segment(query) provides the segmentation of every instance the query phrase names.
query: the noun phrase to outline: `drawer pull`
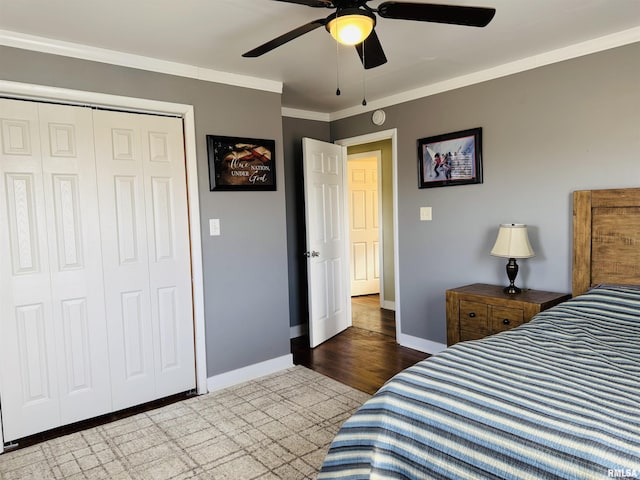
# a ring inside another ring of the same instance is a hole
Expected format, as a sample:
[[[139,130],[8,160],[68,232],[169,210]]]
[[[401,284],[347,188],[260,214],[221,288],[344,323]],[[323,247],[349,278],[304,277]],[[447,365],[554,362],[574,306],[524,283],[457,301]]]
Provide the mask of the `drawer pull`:
[[[476,317],[476,313],[474,312],[470,312],[468,316],[471,318],[475,318]]]
[[[502,323],[505,325],[509,325],[510,324],[510,320],[508,318],[504,318]]]

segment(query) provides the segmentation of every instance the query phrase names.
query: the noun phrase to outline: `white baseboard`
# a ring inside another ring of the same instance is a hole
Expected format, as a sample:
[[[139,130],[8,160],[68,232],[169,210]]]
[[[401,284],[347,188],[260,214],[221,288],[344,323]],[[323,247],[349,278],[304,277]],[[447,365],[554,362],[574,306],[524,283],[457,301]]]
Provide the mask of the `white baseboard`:
[[[207,382],[208,391],[211,392],[232,386],[283,370],[287,368],[293,367],[293,357],[291,353],[283,356],[248,366],[211,377],[208,377]]]
[[[398,343],[403,346],[409,348],[423,352],[433,354],[439,353],[448,347],[444,344],[435,342],[421,338],[408,335],[402,333],[398,339]]]
[[[395,311],[396,310],[395,303],[394,301],[383,300],[382,303],[382,308],[389,310]]]

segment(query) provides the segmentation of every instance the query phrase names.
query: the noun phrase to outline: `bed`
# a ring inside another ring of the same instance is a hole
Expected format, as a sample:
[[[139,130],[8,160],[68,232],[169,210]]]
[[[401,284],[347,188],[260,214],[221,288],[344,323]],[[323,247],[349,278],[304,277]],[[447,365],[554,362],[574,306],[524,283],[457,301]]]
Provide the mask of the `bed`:
[[[543,312],[523,326],[479,340],[460,343],[405,370],[388,382],[344,424],[332,443],[318,479],[364,479],[371,478],[420,479],[427,478],[472,479],[492,478],[521,479],[567,478],[572,479],[640,478],[640,189],[574,191],[572,299]]]

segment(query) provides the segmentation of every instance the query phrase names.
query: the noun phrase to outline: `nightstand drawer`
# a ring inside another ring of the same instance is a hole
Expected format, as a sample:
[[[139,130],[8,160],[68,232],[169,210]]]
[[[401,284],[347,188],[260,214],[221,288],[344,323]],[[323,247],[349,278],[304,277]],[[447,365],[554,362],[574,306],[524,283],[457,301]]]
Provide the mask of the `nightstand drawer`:
[[[471,330],[486,331],[488,327],[487,318],[487,305],[482,303],[462,300],[460,302],[460,314],[459,316],[460,328],[466,330]]]
[[[473,340],[485,337],[489,334],[488,323],[487,305],[482,303],[470,301],[460,300],[459,327],[460,336],[463,341],[469,340]]]
[[[522,309],[499,307],[492,306],[490,309],[490,328],[493,333],[508,330],[523,324],[524,322],[524,313]]]

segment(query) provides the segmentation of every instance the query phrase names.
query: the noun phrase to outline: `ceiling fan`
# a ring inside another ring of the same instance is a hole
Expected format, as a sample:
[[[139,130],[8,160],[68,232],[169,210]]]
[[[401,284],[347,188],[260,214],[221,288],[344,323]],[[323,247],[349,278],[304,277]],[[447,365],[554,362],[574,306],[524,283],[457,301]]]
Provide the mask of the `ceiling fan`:
[[[467,26],[484,27],[492,20],[496,11],[492,8],[390,1],[383,2],[375,10],[366,4],[371,0],[275,0],[283,2],[298,4],[318,8],[336,9],[329,17],[317,19],[294,29],[243,54],[242,57],[258,57],[321,26],[325,27],[338,42],[348,45],[354,45],[365,69],[370,69],[385,64],[387,60],[379,39],[375,31],[376,15],[383,18],[452,24]],[[348,38],[344,38],[346,32]]]

